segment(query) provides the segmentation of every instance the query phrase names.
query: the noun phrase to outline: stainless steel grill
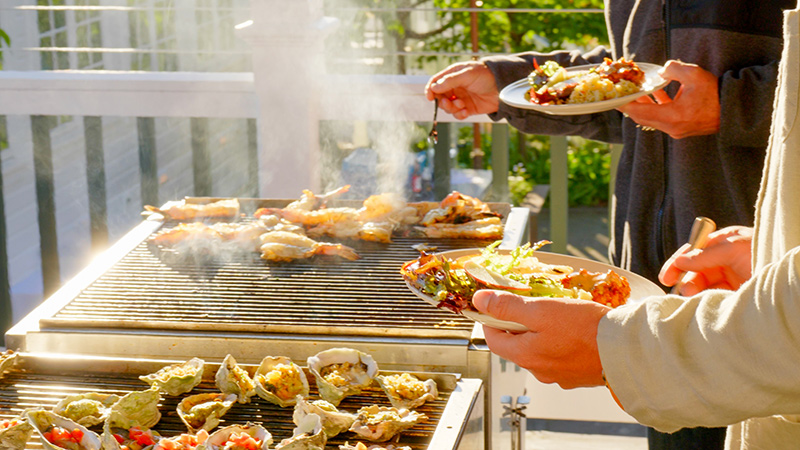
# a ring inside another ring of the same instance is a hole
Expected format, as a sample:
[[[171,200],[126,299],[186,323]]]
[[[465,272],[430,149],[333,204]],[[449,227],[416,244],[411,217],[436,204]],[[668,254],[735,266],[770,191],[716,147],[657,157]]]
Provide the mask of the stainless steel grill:
[[[112,393],[119,395],[148,388],[137,376],[150,373],[174,361],[84,358],[66,355],[62,356],[22,354],[16,367],[0,378],[0,418],[16,417],[23,409],[42,407],[50,409],[66,395],[90,392]],[[416,449],[456,449],[462,434],[453,435],[447,430],[454,426],[461,429],[477,399],[480,388],[480,380],[461,379],[455,374],[424,374],[435,379],[440,388],[440,398],[415,409],[428,416],[428,420],[402,433],[399,439],[401,443]],[[254,396],[249,404],[236,404],[222,419],[220,426],[252,422],[261,424],[271,432],[275,443],[293,435],[292,408],[281,408]],[[172,436],[187,432],[175,410],[182,397],[163,396],[159,408],[163,416],[154,429],[164,436]],[[390,406],[385,393],[374,384],[359,395],[345,398],[340,405],[339,409],[354,412],[361,407],[376,404]],[[203,380],[191,393],[218,392],[213,379],[219,363],[206,363]],[[353,442],[358,438],[355,434],[347,432],[330,439],[326,448],[336,449],[347,440]],[[27,449],[42,448],[35,435],[29,442]],[[312,377],[309,373],[312,390],[310,398],[318,398]],[[103,430],[99,426],[94,428],[99,434]],[[463,404],[471,407],[463,410]]]

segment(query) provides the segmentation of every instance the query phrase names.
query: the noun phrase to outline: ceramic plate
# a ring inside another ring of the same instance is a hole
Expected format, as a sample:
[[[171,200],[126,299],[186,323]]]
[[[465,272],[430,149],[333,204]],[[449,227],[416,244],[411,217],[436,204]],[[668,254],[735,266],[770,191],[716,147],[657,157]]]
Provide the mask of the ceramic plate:
[[[666,294],[658,285],[637,274],[603,263],[586,259],[560,254],[536,251],[535,256],[542,262],[548,264],[571,266],[574,270],[585,269],[591,272],[606,272],[611,269],[627,279],[631,288],[631,293],[627,303],[639,301],[647,297]],[[496,328],[514,332],[521,332],[528,331],[526,327],[518,323],[500,320],[488,315],[474,311],[463,310],[462,315],[480,323]],[[482,249],[476,248],[442,252],[437,254],[452,260],[465,256],[481,254]],[[406,279],[406,284],[415,295],[434,306],[438,306],[438,302],[412,285]],[[512,250],[496,250],[500,254],[507,254]]]
[[[500,94],[500,100],[513,107],[532,110],[553,115],[575,115],[596,113],[610,110],[626,104],[641,96],[650,94],[666,86],[670,82],[661,77],[658,73],[664,66],[646,63],[636,63],[645,73],[645,80],[639,92],[622,97],[596,102],[577,104],[549,105],[541,105],[533,103],[525,97],[530,88],[527,78],[515,82],[505,87]],[[568,73],[584,72],[598,65],[594,64],[577,66],[567,68]]]

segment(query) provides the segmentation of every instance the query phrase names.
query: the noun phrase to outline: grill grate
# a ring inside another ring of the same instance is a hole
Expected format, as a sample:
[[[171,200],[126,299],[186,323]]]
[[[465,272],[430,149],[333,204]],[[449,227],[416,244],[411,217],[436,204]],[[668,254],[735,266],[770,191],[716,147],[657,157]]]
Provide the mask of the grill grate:
[[[420,256],[412,245],[424,243],[440,251],[486,246],[492,241],[453,239],[424,240],[396,237],[392,243],[348,242],[362,257],[356,261],[345,261],[327,255],[289,263],[273,263],[261,260],[257,254],[238,254],[216,259],[201,256],[196,260],[142,242],[98,278],[54,315],[41,320],[42,327],[62,327],[264,332],[315,334],[469,338],[474,324],[471,320],[447,311],[440,310],[415,297],[408,289],[399,273],[402,263]]]
[[[18,416],[23,409],[43,407],[49,410],[66,395],[95,392],[124,395],[132,391],[148,388],[133,374],[106,374],[88,373],[72,375],[54,375],[14,369],[0,379],[0,418],[12,418]],[[281,408],[254,396],[248,404],[235,404],[222,419],[220,427],[251,422],[260,424],[273,434],[274,445],[291,436],[294,425],[292,421],[292,408]],[[428,416],[428,420],[400,434],[400,442],[417,450],[426,450],[453,390],[440,389],[439,398],[416,409]],[[187,432],[186,428],[177,415],[176,408],[182,397],[162,396],[162,402],[159,406],[162,416],[160,422],[153,428],[163,436],[172,436]],[[358,395],[345,398],[339,406],[341,410],[355,412],[361,407],[375,404],[391,406],[384,392],[375,384]],[[329,440],[326,449],[335,450],[346,441],[355,442],[358,438],[354,433],[346,432]],[[219,392],[212,380],[203,380],[190,394]],[[41,450],[42,446],[35,431],[26,448]],[[319,398],[311,376],[311,399]],[[102,424],[91,429],[102,434]]]

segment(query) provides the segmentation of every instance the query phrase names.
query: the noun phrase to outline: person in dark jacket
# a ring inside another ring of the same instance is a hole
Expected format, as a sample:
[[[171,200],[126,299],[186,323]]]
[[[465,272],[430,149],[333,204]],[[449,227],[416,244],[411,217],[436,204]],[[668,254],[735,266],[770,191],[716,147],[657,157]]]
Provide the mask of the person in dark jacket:
[[[657,282],[661,264],[687,240],[695,217],[703,215],[714,220],[719,227],[753,223],[754,209],[768,138],[781,49],[782,10],[795,8],[797,1],[713,0],[608,0],[605,9],[611,48],[599,47],[589,52],[561,51],[544,54],[531,53],[492,57],[453,65],[432,77],[425,89],[428,100],[439,99],[440,107],[460,120],[474,114],[487,114],[494,120],[504,119],[521,131],[532,134],[573,135],[613,143],[624,143],[615,186],[610,257],[614,264]],[[498,94],[504,87],[530,74],[534,57],[539,64],[551,59],[564,66],[599,64],[605,57],[666,65],[662,76],[673,81],[665,90],[615,110],[588,115],[554,116],[511,107],[499,101]],[[725,429],[686,429],[670,435],[648,430],[650,449],[722,449]]]

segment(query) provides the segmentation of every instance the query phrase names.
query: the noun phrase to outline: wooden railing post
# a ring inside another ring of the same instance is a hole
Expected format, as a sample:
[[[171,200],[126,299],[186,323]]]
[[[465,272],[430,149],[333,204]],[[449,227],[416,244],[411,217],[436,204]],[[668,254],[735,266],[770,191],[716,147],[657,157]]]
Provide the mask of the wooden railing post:
[[[107,205],[103,139],[102,118],[97,116],[85,116],[83,120],[86,152],[87,181],[89,205],[90,229],[92,248],[95,253],[106,248],[108,244]]]
[[[158,194],[157,158],[156,151],[155,128],[154,118],[150,117],[137,117],[137,124],[141,185],[141,199],[143,206],[147,205],[160,206]]]
[[[558,253],[566,253],[568,241],[568,211],[569,207],[568,188],[568,147],[567,138],[563,136],[550,136],[550,156],[551,160],[550,183],[550,239],[553,243],[551,247],[552,251]]]
[[[490,201],[501,202],[510,202],[510,197],[508,175],[510,171],[509,146],[509,125],[501,123],[492,124],[492,147],[491,162],[492,172],[491,195]]]
[[[43,291],[45,298],[55,292],[60,285],[60,271],[58,249],[55,204],[55,192],[50,131],[51,127],[52,116],[31,116],[35,181],[40,241],[40,249],[43,285]]]
[[[249,179],[247,192],[249,192],[251,197],[258,197],[259,187],[259,171],[258,156],[259,152],[258,143],[258,127],[256,119],[246,119],[247,131],[248,159],[248,179]]]
[[[213,184],[211,172],[211,157],[208,146],[208,118],[191,118],[190,121],[193,168],[194,192],[194,196],[211,196],[212,192]]]
[[[4,213],[5,209],[3,187],[2,162],[0,159],[0,267],[0,346],[5,346],[4,336],[6,331],[13,325],[13,311],[10,288],[8,262],[7,241],[6,218]]]

